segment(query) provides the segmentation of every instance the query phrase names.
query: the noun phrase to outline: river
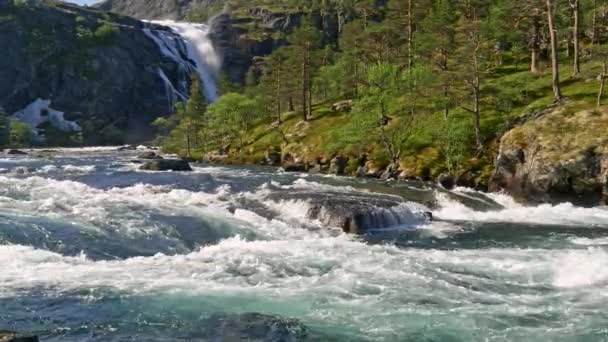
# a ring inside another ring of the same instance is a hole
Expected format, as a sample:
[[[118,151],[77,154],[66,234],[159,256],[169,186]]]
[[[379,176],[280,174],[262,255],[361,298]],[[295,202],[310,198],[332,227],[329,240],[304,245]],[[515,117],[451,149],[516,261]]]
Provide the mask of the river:
[[[504,194],[485,194],[462,188],[449,192],[425,183],[389,182],[303,174],[289,174],[265,167],[229,167],[193,164],[194,172],[139,172],[135,151],[118,152],[113,148],[65,149],[40,157],[0,156],[0,328],[36,334],[44,341],[215,341],[247,339],[257,341],[604,341],[608,340],[608,208],[578,208],[569,204],[521,206]],[[361,235],[346,234],[306,215],[315,202],[352,196],[362,203],[373,202],[379,193],[398,199],[413,212],[433,211],[434,221],[403,219],[398,226],[372,229]]]

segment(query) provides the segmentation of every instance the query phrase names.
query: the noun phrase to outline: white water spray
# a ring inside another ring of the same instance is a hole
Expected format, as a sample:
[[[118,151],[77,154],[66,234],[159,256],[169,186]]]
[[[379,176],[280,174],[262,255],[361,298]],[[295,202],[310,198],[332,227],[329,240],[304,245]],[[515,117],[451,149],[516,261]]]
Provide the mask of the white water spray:
[[[172,30],[170,31],[157,30],[153,28],[144,29],[144,32],[157,44],[164,55],[174,60],[188,75],[196,72],[200,77],[203,84],[204,95],[210,103],[215,101],[218,95],[217,85],[218,79],[218,75],[221,65],[221,58],[216,52],[212,42],[209,38],[209,29],[208,25],[183,22],[177,22],[169,20],[161,21],[150,21],[151,23],[168,27]],[[185,83],[179,87],[175,87],[161,70],[159,74],[165,83],[166,88],[173,93],[168,98],[184,97],[175,89],[186,89]],[[182,39],[177,39],[178,35]]]

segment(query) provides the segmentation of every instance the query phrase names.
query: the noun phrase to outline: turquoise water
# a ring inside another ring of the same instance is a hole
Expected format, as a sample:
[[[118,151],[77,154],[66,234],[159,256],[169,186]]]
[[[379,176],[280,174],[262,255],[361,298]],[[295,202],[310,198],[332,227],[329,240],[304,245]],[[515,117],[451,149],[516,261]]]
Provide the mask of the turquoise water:
[[[516,204],[506,195],[485,195],[463,188],[449,193],[424,183],[393,183],[281,173],[265,168],[233,168],[196,165],[192,174],[138,172],[133,153],[107,150],[62,150],[53,159],[0,158],[0,224],[0,328],[37,334],[44,341],[220,341],[224,340],[303,341],[608,341],[608,291],[608,211],[604,208],[579,208],[569,205],[527,207]],[[365,236],[348,236],[307,217],[308,207],[318,199],[338,193],[372,197],[375,191],[402,197],[407,208],[432,210],[437,220],[372,231]]]

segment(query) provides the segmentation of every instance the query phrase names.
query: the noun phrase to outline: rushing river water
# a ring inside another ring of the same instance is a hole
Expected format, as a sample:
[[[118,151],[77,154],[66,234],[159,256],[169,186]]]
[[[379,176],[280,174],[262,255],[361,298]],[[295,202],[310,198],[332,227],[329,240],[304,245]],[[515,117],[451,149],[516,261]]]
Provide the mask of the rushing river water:
[[[523,207],[503,195],[486,195],[465,189],[447,192],[423,183],[385,183],[377,181],[283,173],[267,168],[234,168],[193,164],[195,172],[138,172],[134,152],[92,150],[62,150],[50,158],[2,157],[0,165],[0,328],[37,334],[44,341],[216,341],[245,339],[271,341],[608,341],[608,210],[601,208],[584,209],[570,205]],[[403,206],[416,210],[433,210],[434,222],[416,221],[356,237],[308,218],[307,213],[315,201],[340,196],[372,197],[379,192],[403,197]]]

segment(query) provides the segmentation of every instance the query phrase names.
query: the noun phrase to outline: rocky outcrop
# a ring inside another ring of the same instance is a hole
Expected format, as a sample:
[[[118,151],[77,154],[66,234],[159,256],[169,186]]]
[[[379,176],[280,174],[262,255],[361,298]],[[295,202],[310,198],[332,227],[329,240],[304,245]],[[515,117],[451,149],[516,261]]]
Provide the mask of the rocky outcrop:
[[[10,149],[6,151],[7,156],[8,155],[26,155],[29,153],[20,150],[14,149]]]
[[[144,24],[136,20],[54,1],[34,1],[27,5],[0,7],[0,51],[4,51],[0,63],[0,105],[9,113],[17,113],[37,101],[50,102],[50,109],[64,113],[65,120],[76,122],[82,127],[85,144],[118,143],[125,141],[137,141],[153,136],[149,123],[159,116],[171,113],[173,106],[166,89],[166,82],[161,75],[160,69],[174,85],[184,84],[184,92],[188,82],[179,72],[176,63],[163,55],[157,45],[142,30]]]
[[[312,219],[318,220],[329,226],[342,228],[344,232],[354,234],[362,234],[372,229],[387,228],[408,225],[414,225],[419,224],[429,219],[429,216],[422,211],[413,211],[402,202],[402,200],[394,197],[368,194],[362,195],[352,194],[332,193],[331,195],[315,199],[308,213],[309,217]]]
[[[509,131],[502,137],[494,172],[490,178],[489,191],[505,191],[525,201],[555,203],[567,201],[579,205],[589,206],[601,204],[605,204],[608,197],[608,138],[605,133],[608,126],[608,108],[571,113],[562,107],[548,111],[538,118],[529,121]]]
[[[140,168],[140,170],[151,171],[192,171],[192,169],[187,161],[176,159],[161,159],[149,161],[143,164]]]
[[[140,19],[165,19],[182,20],[186,19],[193,10],[197,10],[202,12],[208,14],[221,10],[227,1],[223,0],[150,0],[144,1],[122,0],[104,0],[93,6],[100,9],[114,12]]]

